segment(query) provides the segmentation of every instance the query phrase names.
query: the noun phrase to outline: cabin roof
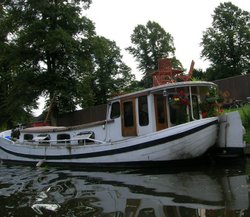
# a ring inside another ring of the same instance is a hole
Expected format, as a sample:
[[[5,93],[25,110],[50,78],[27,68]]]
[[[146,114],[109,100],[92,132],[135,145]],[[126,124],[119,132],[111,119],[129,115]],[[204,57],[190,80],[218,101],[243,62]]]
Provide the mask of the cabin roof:
[[[104,124],[113,122],[115,120],[101,120],[103,121],[99,121],[87,123],[79,125],[71,126],[67,127],[61,126],[44,126],[36,127],[26,128],[20,131],[22,133],[32,134],[33,133],[47,133],[58,132],[62,132],[72,130],[85,129],[83,128],[91,127],[99,125],[104,125]]]
[[[162,85],[157,86],[150,88],[149,88],[131,93],[126,94],[117,96],[109,99],[109,102],[118,100],[123,98],[132,97],[138,95],[148,94],[156,92],[170,89],[175,88],[185,87],[194,86],[212,86],[216,87],[217,86],[216,84],[212,82],[202,81],[184,81],[186,82],[181,82],[169,83]]]
[[[26,128],[20,131],[20,132],[25,133],[42,133],[55,132],[64,131],[68,129],[67,127],[50,126],[49,126],[39,126],[41,127],[36,127]]]

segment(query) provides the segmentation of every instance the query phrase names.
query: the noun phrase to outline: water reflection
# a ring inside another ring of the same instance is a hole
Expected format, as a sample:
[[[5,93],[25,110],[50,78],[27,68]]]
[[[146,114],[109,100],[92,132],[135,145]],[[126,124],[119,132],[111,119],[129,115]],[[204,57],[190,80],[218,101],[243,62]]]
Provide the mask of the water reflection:
[[[77,170],[66,170],[55,168],[36,168],[20,166],[12,166],[0,165],[0,171],[1,175],[0,180],[0,208],[2,211],[1,216],[97,216],[142,217],[140,216],[186,217],[241,216],[249,216],[249,197],[248,176],[245,171],[244,167],[210,167],[195,169],[171,169],[137,170],[109,171]]]

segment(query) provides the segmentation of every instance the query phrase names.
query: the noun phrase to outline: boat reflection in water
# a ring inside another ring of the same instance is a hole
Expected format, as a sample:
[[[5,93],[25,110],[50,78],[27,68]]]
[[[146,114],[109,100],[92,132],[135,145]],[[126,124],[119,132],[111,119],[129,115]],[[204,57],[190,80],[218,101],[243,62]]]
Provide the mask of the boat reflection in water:
[[[176,171],[168,172],[159,169],[153,172],[142,170],[106,171],[90,171],[46,169],[39,168],[37,169],[24,167],[24,171],[17,173],[12,171],[19,171],[20,167],[10,167],[6,168],[3,164],[0,168],[3,175],[0,179],[0,195],[1,209],[4,204],[4,210],[9,214],[25,212],[26,216],[55,214],[57,216],[132,216],[140,217],[138,216],[188,217],[192,216],[199,217],[224,216],[249,216],[249,208],[248,176],[242,172],[223,169],[195,171]]]
[[[247,186],[247,177],[244,175],[218,178],[214,178],[201,172],[184,172],[175,174],[157,174],[153,175],[105,173],[98,173],[88,174],[89,178],[103,184],[80,186],[84,188],[78,189],[82,192],[86,190],[91,191],[95,190],[95,195],[98,199],[96,206],[104,208],[103,213],[110,213],[119,212],[123,216],[167,216],[176,217],[182,216],[182,209],[179,207],[191,208],[191,210],[184,209],[183,216],[188,216],[192,213],[198,216],[206,216],[206,213],[217,213],[212,210],[242,210],[247,209],[249,204]]]

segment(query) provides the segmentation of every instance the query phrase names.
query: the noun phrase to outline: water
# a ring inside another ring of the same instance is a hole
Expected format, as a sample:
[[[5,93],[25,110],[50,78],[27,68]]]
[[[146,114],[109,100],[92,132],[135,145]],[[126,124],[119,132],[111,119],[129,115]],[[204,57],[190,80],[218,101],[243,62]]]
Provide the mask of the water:
[[[54,168],[52,167],[38,168],[23,166],[16,166],[0,165],[0,216],[7,216],[78,216],[97,217],[101,216],[108,217],[152,217],[156,216],[171,217],[230,217],[239,216],[243,217],[250,216],[249,201],[249,187],[250,159],[245,162],[236,162],[230,165],[226,164],[222,165],[215,164],[206,166],[199,166],[171,168],[145,169],[107,170],[73,169]]]

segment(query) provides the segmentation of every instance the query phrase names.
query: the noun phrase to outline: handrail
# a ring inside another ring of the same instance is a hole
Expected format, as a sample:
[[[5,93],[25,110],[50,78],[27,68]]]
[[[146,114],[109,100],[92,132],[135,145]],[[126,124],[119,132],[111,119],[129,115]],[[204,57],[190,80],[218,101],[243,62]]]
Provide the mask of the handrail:
[[[86,144],[86,140],[92,141],[96,143],[106,144],[107,143],[103,141],[85,137],[78,136],[76,137],[71,139],[67,139],[53,140],[33,140],[22,142],[22,144],[26,143],[26,142],[35,144],[44,143],[44,144],[49,143],[50,146],[55,145],[59,143],[60,143],[64,142],[63,143],[67,144],[67,142],[73,141],[84,140],[84,145]],[[56,142],[56,144],[53,144],[53,142]]]

